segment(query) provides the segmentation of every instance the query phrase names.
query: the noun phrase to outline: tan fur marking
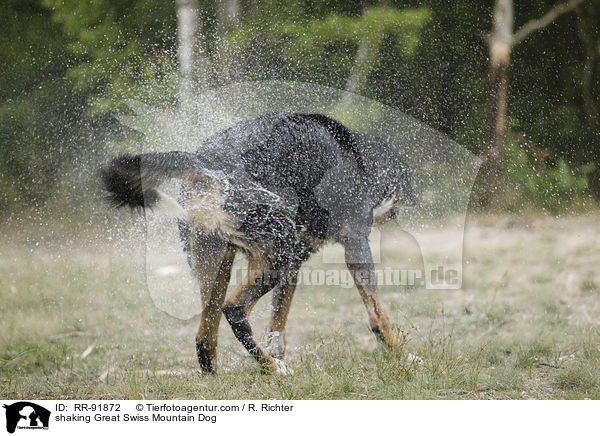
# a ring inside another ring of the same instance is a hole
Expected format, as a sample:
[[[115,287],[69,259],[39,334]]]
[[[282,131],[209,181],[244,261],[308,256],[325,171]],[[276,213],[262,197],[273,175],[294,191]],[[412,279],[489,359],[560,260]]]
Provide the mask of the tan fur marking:
[[[248,263],[248,272],[243,282],[229,298],[225,301],[224,306],[231,304],[235,306],[241,306],[246,309],[246,318],[260,297],[251,295],[249,291],[252,286],[264,273],[269,264],[263,256],[250,256]],[[258,349],[256,354],[252,353],[258,360],[264,373],[272,374],[279,370],[279,366],[273,357],[261,346],[257,344]],[[254,343],[258,343],[254,337]]]
[[[359,272],[350,268],[352,274],[357,288],[369,315],[369,321],[371,328],[378,327],[381,333],[381,337],[386,345],[394,351],[398,353],[402,352],[403,346],[402,342],[398,339],[392,328],[385,308],[377,293],[376,287],[369,283],[364,283],[357,277]]]
[[[287,284],[283,298],[280,305],[273,308],[273,311],[269,329],[270,332],[278,331],[280,332],[284,331],[296,286],[296,282]],[[303,239],[306,243],[310,250],[314,252],[320,249],[324,244],[324,240],[307,235],[302,235]]]
[[[209,358],[215,372],[216,353],[218,337],[218,330],[222,313],[221,310],[225,297],[230,276],[230,271],[233,260],[234,252],[231,250],[227,250],[221,262],[213,264],[199,259],[196,255],[192,256],[192,269],[200,285],[203,309],[201,315],[200,324],[197,332],[196,339],[197,343],[202,342],[206,344]],[[192,253],[196,253],[195,238],[190,238],[190,247]]]
[[[248,248],[244,241],[244,235],[238,230],[235,227],[232,216],[223,209],[224,201],[223,189],[219,182],[211,177],[200,174],[190,174],[178,177],[185,182],[185,197],[186,209],[188,213],[188,221],[190,225],[206,233],[219,233],[225,236],[233,243],[247,250]]]
[[[249,299],[247,292],[261,275],[266,270],[267,264],[266,260],[262,256],[256,255],[250,255],[248,262],[248,272],[239,286],[226,300],[225,304],[232,304],[236,306],[245,306],[247,309],[246,316],[250,313],[256,302]]]
[[[273,312],[269,329],[270,332],[278,331],[280,332],[284,331],[296,286],[296,283],[291,283],[286,286],[285,293],[280,305],[277,307],[273,308]]]

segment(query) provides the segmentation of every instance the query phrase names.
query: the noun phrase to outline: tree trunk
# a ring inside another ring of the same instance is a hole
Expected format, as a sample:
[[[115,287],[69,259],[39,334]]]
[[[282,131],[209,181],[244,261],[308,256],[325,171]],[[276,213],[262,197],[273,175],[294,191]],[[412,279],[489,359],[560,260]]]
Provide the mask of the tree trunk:
[[[216,5],[217,25],[220,31],[219,33],[223,33],[238,25],[240,20],[241,10],[240,0],[217,0]]]
[[[501,155],[504,141],[505,133],[507,102],[509,75],[509,71],[511,62],[512,40],[512,27],[513,23],[512,0],[498,0],[495,11],[493,32],[490,36],[489,50],[490,62],[489,78],[491,91],[490,141],[489,145],[493,151],[493,155]]]
[[[497,0],[494,15],[494,25],[489,44],[490,67],[489,76],[491,90],[490,143],[492,160],[502,160],[505,133],[509,74],[511,62],[513,27],[513,0]]]
[[[229,33],[239,26],[242,13],[241,4],[240,0],[217,0],[215,5],[216,9],[216,20],[217,18],[216,29],[217,33],[216,38],[215,68],[218,70],[217,75],[216,82],[220,84],[227,83],[235,79],[235,71],[239,69],[240,65],[240,58],[239,53],[236,53],[236,49],[230,46],[227,40]]]
[[[592,85],[597,55],[596,50],[596,41],[592,34],[593,24],[587,15],[581,10],[577,10],[578,19],[577,24],[579,35],[585,49],[585,60],[582,73],[581,84],[582,99],[587,120],[595,129],[600,125],[599,113],[593,93]]]
[[[198,0],[176,0],[177,10],[178,36],[178,51],[179,67],[181,79],[179,91],[179,100],[181,105],[185,107],[190,103],[193,98],[194,91],[210,85],[210,70],[205,43],[202,37],[202,33],[200,28],[201,18]]]
[[[485,206],[499,193],[505,184],[503,179],[504,169],[504,144],[505,136],[508,88],[512,49],[532,33],[545,28],[560,16],[571,11],[586,0],[570,0],[558,3],[545,14],[539,18],[530,20],[517,31],[513,33],[514,10],[513,5],[513,0],[496,0],[493,16],[493,27],[489,39],[490,69],[489,73],[490,87],[490,116],[489,139],[486,150],[480,157],[483,191],[479,201]]]
[[[513,0],[497,0],[494,10],[492,31],[489,37],[489,60],[490,112],[488,134],[488,142],[481,158],[482,166],[481,170],[483,187],[480,201],[483,206],[488,206],[504,185],[503,176],[504,145],[506,125],[507,101],[513,39]]]
[[[349,107],[353,104],[353,98],[354,94],[360,94],[366,86],[369,77],[378,60],[382,41],[384,36],[383,29],[375,31],[372,36],[360,40],[353,67],[349,76],[346,82],[345,91],[347,91],[342,100],[342,106]]]

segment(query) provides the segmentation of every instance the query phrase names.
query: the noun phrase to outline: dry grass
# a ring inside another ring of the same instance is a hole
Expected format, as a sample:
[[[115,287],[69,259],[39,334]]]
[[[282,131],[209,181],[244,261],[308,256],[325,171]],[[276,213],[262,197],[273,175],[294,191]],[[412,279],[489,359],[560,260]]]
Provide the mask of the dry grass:
[[[0,267],[0,398],[197,398],[220,399],[255,398],[389,398],[600,398],[600,225],[598,214],[584,217],[472,217],[468,219],[464,247],[464,285],[462,291],[428,291],[420,288],[396,289],[387,286],[381,292],[395,323],[407,336],[407,352],[421,356],[423,364],[412,364],[404,357],[378,351],[367,325],[367,316],[356,290],[332,286],[301,286],[296,294],[288,326],[288,364],[295,370],[292,376],[262,376],[223,322],[220,333],[219,377],[205,377],[197,369],[193,343],[198,318],[182,321],[158,310],[146,291],[142,218],[112,219],[101,226],[70,222],[49,227],[13,221],[2,228]],[[411,248],[397,244],[403,238],[388,229],[385,234],[385,264],[394,265],[414,256]],[[267,296],[255,309],[252,322],[258,335],[264,331],[269,313]],[[311,267],[320,267],[318,255],[311,262]]]

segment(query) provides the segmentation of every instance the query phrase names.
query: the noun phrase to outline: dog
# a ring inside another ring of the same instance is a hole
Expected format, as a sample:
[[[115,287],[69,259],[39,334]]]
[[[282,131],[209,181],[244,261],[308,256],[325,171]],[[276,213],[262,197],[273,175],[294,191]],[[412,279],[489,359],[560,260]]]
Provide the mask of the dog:
[[[196,349],[199,365],[204,372],[215,373],[218,326],[223,313],[236,338],[259,363],[264,373],[281,372],[285,345],[285,326],[301,265],[326,242],[340,243],[345,249],[345,260],[368,312],[370,327],[380,344],[401,353],[402,345],[394,332],[378,294],[373,262],[368,240],[372,225],[395,218],[401,206],[415,204],[412,172],[401,152],[377,136],[351,130],[332,118],[320,114],[275,112],[240,122],[206,139],[195,153],[172,151],[117,156],[100,170],[101,180],[109,202],[116,207],[162,210],[177,218],[181,236],[190,266],[200,285],[203,304],[199,329],[196,336]],[[269,291],[273,291],[268,345],[263,347],[255,340],[248,316],[256,302]],[[225,299],[234,257],[238,251],[248,258],[248,273],[238,289]],[[181,197],[176,200],[157,189],[161,183],[173,178],[181,181]]]

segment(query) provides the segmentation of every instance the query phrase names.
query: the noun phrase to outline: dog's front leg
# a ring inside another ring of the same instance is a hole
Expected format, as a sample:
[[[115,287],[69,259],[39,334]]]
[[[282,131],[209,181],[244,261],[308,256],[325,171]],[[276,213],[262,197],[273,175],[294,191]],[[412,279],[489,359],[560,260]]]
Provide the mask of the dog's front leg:
[[[399,354],[402,350],[402,344],[393,331],[385,308],[377,292],[377,281],[372,258],[370,247],[366,236],[353,236],[355,237],[345,238],[344,242],[346,263],[353,277],[356,286],[368,312],[370,327],[373,332],[380,343],[387,346]]]

